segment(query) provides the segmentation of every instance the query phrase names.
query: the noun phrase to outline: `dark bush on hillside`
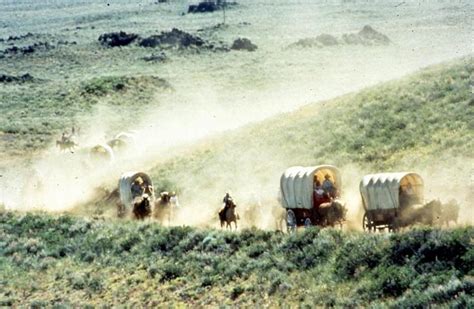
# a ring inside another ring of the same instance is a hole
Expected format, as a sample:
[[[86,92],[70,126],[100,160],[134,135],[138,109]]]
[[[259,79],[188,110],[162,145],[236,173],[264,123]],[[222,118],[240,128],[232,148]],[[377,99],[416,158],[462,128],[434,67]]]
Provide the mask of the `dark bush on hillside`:
[[[231,47],[232,50],[241,50],[252,51],[250,52],[257,50],[258,46],[252,43],[249,39],[245,38],[237,38],[233,43]]]
[[[391,246],[387,256],[388,260],[387,263],[393,263],[398,265],[402,265],[408,262],[412,263],[417,271],[421,273],[427,271],[438,271],[447,270],[455,268],[465,273],[472,269],[467,262],[472,261],[469,254],[473,247],[470,241],[474,236],[471,231],[467,229],[459,230],[454,233],[441,230],[421,229],[417,229],[404,234],[394,234],[391,238]]]
[[[374,268],[380,264],[386,252],[386,243],[382,238],[371,235],[365,235],[359,238],[347,240],[337,254],[334,267],[335,269],[335,273],[342,278],[358,277],[367,271]]]
[[[6,55],[24,55],[31,54],[38,51],[47,51],[55,48],[55,46],[47,42],[38,42],[31,45],[24,46],[20,47],[15,45],[9,48],[5,49],[3,53]]]
[[[410,290],[392,304],[392,308],[424,308],[436,304],[442,304],[451,308],[470,308],[474,303],[472,296],[474,293],[474,281],[471,279],[458,280],[460,279],[452,279],[441,285],[434,285],[424,290]]]
[[[343,34],[341,38],[339,39],[332,35],[328,34],[321,34],[316,37],[308,38],[304,38],[299,40],[294,43],[290,44],[289,47],[318,47],[320,48],[330,46],[334,46],[343,44],[352,45],[364,45],[368,46],[375,45],[387,45],[391,42],[389,38],[385,35],[375,30],[371,26],[365,25],[362,30],[357,33],[351,33]]]
[[[8,41],[15,41],[24,39],[36,36],[36,35],[30,32],[27,33],[23,35],[15,36],[17,35],[11,35],[5,40]],[[0,41],[2,41],[1,39]]]
[[[181,276],[183,272],[182,271],[182,266],[177,264],[177,263],[172,262],[168,262],[163,265],[161,271],[162,276],[161,277],[160,281],[167,281],[175,279]]]
[[[369,289],[364,293],[376,298],[385,297],[389,296],[396,297],[401,295],[409,288],[412,281],[416,276],[416,272],[408,267],[402,267],[390,266],[388,267],[377,267],[371,274],[371,284]]]
[[[188,9],[188,13],[198,13],[213,12],[218,9],[218,7],[215,2],[200,2],[199,4],[195,5],[189,5]]]
[[[106,47],[115,47],[126,46],[130,44],[139,38],[138,34],[131,33],[127,33],[122,31],[118,32],[105,33],[99,36],[98,40],[100,44]]]
[[[231,292],[230,297],[233,300],[237,299],[244,291],[244,288],[242,286],[238,285],[239,286],[234,287]]]
[[[362,30],[358,33],[358,35],[363,45],[386,45],[390,43],[390,39],[385,35],[375,30],[369,25],[365,25]]]
[[[206,47],[206,43],[203,39],[199,37],[175,28],[170,31],[162,32],[158,35],[154,35],[143,39],[139,42],[139,46],[144,47],[154,47],[171,48],[184,49],[192,47]]]
[[[122,253],[120,252],[125,251],[129,252],[136,245],[142,242],[142,240],[140,236],[136,234],[126,234],[120,241],[118,245],[117,252],[118,253]]]
[[[279,248],[285,255],[288,261],[295,265],[298,269],[305,270],[313,267],[326,261],[329,256],[329,253],[337,248],[337,244],[332,236],[328,233],[321,235],[319,229],[315,228],[305,230],[301,235],[296,235],[287,239]]]
[[[192,250],[200,245],[205,237],[203,233],[196,231],[191,231],[190,229],[187,233],[186,237],[183,237],[178,244],[176,250],[180,253],[185,253]]]
[[[8,75],[4,74],[0,74],[0,83],[22,83],[29,82],[33,81],[33,76],[32,76],[28,73],[18,76]]]
[[[300,233],[295,233],[286,238],[282,245],[282,250],[285,252],[290,253],[291,251],[301,249],[308,245],[312,244],[316,239],[318,237],[321,230],[317,227],[313,227],[315,228],[310,228],[306,229]]]
[[[141,91],[154,87],[166,90],[172,89],[171,85],[165,80],[156,76],[131,76],[133,77],[125,76],[103,76],[94,78],[93,78],[82,83],[79,90],[81,95],[101,97],[110,94],[124,95],[130,91]],[[136,101],[135,103],[140,103],[140,101]]]
[[[339,43],[336,37],[333,36],[329,34],[322,34],[318,36],[314,39],[324,46],[331,46],[338,45]]]

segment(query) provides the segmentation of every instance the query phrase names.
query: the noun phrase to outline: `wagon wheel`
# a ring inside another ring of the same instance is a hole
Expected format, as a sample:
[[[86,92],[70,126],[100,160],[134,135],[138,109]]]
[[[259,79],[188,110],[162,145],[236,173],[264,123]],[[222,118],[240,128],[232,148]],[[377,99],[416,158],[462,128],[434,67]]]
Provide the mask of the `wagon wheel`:
[[[395,219],[391,224],[389,224],[387,228],[388,228],[388,231],[394,233],[398,232],[400,228],[398,222],[397,223]]]
[[[306,218],[304,222],[304,226],[305,228],[309,228],[309,227],[313,226],[312,222],[310,218]]]
[[[362,230],[372,232],[370,231],[375,231],[375,225],[373,223],[369,218],[367,214],[368,213],[364,213],[362,224],[364,229]]]
[[[295,231],[297,226],[296,216],[294,212],[292,210],[288,210],[287,212],[286,219],[287,229],[288,233],[291,233]]]

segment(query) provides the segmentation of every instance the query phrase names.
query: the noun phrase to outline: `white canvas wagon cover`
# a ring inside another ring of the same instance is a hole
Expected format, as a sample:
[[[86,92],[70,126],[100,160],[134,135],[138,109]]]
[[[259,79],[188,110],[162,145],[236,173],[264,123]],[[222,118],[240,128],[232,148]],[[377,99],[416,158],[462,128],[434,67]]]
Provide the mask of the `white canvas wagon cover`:
[[[410,186],[419,200],[423,200],[423,188],[424,186],[422,177],[416,173],[410,172],[402,172],[398,173],[387,173],[371,174],[364,176],[360,184],[360,190],[365,210],[394,209],[399,207],[400,188]]]
[[[146,174],[142,172],[127,172],[122,174],[119,181],[119,187],[120,199],[123,205],[127,208],[131,206],[132,200],[132,196],[131,187],[134,181],[140,176],[147,185],[153,185],[150,177]],[[151,198],[154,200],[154,197]]]
[[[313,198],[314,179],[315,174],[322,183],[326,174],[329,174],[336,188],[340,191],[341,185],[341,176],[339,171],[335,166],[329,165],[319,165],[321,166],[309,167],[296,166],[288,168],[282,175],[280,179],[281,202],[283,207],[288,209],[299,208],[311,209],[313,206]]]

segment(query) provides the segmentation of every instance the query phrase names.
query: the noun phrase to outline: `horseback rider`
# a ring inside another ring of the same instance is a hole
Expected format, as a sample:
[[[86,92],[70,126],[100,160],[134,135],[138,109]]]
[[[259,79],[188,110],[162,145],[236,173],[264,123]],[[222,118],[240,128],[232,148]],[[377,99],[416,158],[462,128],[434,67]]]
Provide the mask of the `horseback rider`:
[[[237,220],[239,219],[238,215],[235,214],[235,208],[236,206],[229,192],[226,192],[226,193],[223,199],[224,207],[222,207],[218,213],[221,223],[221,227],[223,227],[225,221],[227,221],[227,225],[230,226],[230,222],[235,222],[235,223],[237,229]]]
[[[68,140],[69,142],[69,137],[68,137],[66,132],[63,132],[61,137],[61,141],[63,144],[67,142]]]
[[[229,204],[233,201],[233,198],[231,197],[229,192],[226,192],[226,193],[223,199],[224,206],[227,208]]]
[[[230,207],[234,205],[235,207],[234,201],[233,203],[233,198],[231,197],[229,192],[226,192],[226,193],[223,199],[224,206],[221,210],[220,212],[225,213]]]

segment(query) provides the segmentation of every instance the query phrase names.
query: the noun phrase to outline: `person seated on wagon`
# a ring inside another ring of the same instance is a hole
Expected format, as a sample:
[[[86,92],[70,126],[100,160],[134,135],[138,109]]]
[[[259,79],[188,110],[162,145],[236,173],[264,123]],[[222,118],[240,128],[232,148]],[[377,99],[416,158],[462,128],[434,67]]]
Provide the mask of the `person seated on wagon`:
[[[325,192],[320,183],[319,180],[316,180],[315,184],[314,182],[315,187],[314,192],[314,207],[318,207],[322,204],[330,201],[330,199],[327,193]]]
[[[313,189],[316,190],[316,188],[321,186],[321,182],[320,182],[318,177],[316,176],[318,175],[314,175]]]
[[[144,192],[143,183],[143,179],[142,181],[141,177],[138,177],[133,183],[131,187],[132,197],[133,198],[138,197],[136,196],[141,196]]]
[[[174,207],[179,208],[180,204],[179,205],[178,197],[176,193],[176,192],[173,191],[170,196],[170,204]]]
[[[399,196],[400,200],[400,207],[402,208],[410,206],[417,203],[417,198],[415,193],[410,183],[406,187],[400,186],[400,192]]]
[[[329,173],[325,175],[325,180],[323,181],[322,188],[325,192],[327,194],[334,199],[336,190],[333,182],[331,181]]]

